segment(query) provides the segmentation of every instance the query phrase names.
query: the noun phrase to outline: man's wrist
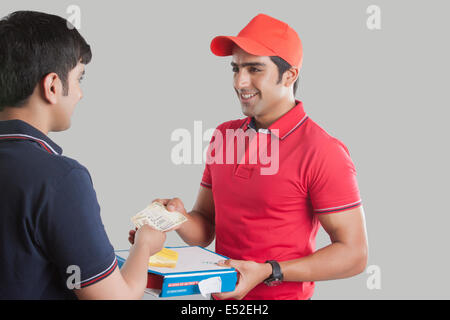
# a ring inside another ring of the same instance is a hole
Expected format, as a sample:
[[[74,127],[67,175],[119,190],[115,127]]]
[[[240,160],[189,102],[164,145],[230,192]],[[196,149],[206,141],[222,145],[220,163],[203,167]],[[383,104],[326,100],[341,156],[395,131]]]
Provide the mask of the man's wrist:
[[[280,264],[277,261],[273,260],[267,260],[266,263],[267,263],[271,266],[272,270],[271,274],[264,281],[265,284],[269,286],[276,286],[280,284],[283,280],[283,275]]]
[[[192,216],[189,214],[185,215],[185,216],[187,219],[187,221],[186,221],[177,227],[176,226],[175,230],[180,237],[184,240],[184,236],[190,234],[190,232],[189,232],[192,227]]]
[[[152,240],[151,242],[150,238],[147,242],[146,240],[141,238],[140,240],[136,241],[132,247],[134,250],[144,254],[148,256],[150,256],[154,254],[155,249],[152,244]]]
[[[261,263],[262,266],[261,267],[262,282],[272,275],[272,268],[271,264],[266,262],[267,263]]]

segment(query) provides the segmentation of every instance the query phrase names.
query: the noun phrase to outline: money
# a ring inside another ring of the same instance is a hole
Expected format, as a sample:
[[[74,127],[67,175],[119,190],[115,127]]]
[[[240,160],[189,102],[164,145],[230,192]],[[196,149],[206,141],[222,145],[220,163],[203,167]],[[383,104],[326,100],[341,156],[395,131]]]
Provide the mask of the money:
[[[137,214],[130,219],[136,227],[139,228],[145,224],[147,224],[156,229],[160,231],[166,231],[179,225],[187,221],[187,218],[182,214],[176,211],[169,212],[164,205],[158,202],[154,202]]]

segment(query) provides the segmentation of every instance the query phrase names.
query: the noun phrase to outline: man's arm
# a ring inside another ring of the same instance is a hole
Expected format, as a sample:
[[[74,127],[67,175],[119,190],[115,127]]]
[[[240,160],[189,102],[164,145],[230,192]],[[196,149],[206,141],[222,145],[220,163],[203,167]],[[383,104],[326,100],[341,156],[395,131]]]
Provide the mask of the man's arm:
[[[130,250],[129,256],[121,270],[117,268],[108,276],[102,280],[92,285],[74,291],[79,299],[94,299],[99,300],[122,299],[142,299],[147,282],[148,262],[149,257],[161,250],[166,238],[165,233],[153,229],[146,224],[135,233],[134,244]]]
[[[319,220],[325,230],[329,235],[332,243],[308,256],[302,258],[280,262],[281,269],[284,277],[283,281],[313,281],[330,280],[350,277],[358,274],[364,271],[367,263],[368,250],[364,214],[362,207],[353,209],[338,213],[318,215]],[[231,298],[242,299],[250,290],[270,276],[272,271],[270,265],[266,263],[257,263],[250,261],[226,260],[223,265],[234,267],[239,271],[240,275],[238,284],[233,292],[216,294],[219,299],[227,299]]]
[[[365,222],[363,208],[360,207],[338,213],[318,215],[321,224],[330,237],[331,244],[306,257],[280,263],[285,281],[313,281],[330,280],[350,277],[363,272],[367,264],[368,250]]]
[[[167,206],[168,211],[177,211],[183,214],[187,217],[188,221],[171,230],[176,230],[182,239],[189,245],[196,245],[206,247],[215,239],[215,211],[212,191],[210,188],[200,187],[196,201],[191,212],[187,213],[183,203],[179,198],[167,199],[157,199],[155,200]]]

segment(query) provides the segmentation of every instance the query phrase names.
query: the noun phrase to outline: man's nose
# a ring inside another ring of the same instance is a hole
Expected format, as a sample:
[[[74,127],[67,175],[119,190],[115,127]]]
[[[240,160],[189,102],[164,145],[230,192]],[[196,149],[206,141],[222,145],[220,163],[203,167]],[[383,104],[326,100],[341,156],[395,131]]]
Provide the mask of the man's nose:
[[[234,80],[236,89],[241,89],[246,88],[249,86],[250,82],[250,78],[248,72],[245,71],[245,70],[241,70],[235,74],[235,78]]]

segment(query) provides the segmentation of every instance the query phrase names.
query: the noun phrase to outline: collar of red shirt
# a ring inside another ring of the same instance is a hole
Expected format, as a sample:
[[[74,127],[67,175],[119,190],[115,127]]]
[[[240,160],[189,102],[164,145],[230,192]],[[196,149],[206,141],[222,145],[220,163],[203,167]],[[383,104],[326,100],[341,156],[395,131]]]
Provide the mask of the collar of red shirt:
[[[286,138],[306,121],[308,117],[304,111],[303,105],[301,101],[296,100],[296,105],[267,128],[269,131],[281,140]],[[249,127],[254,129],[254,118],[248,117],[244,123],[242,128],[245,132]]]

